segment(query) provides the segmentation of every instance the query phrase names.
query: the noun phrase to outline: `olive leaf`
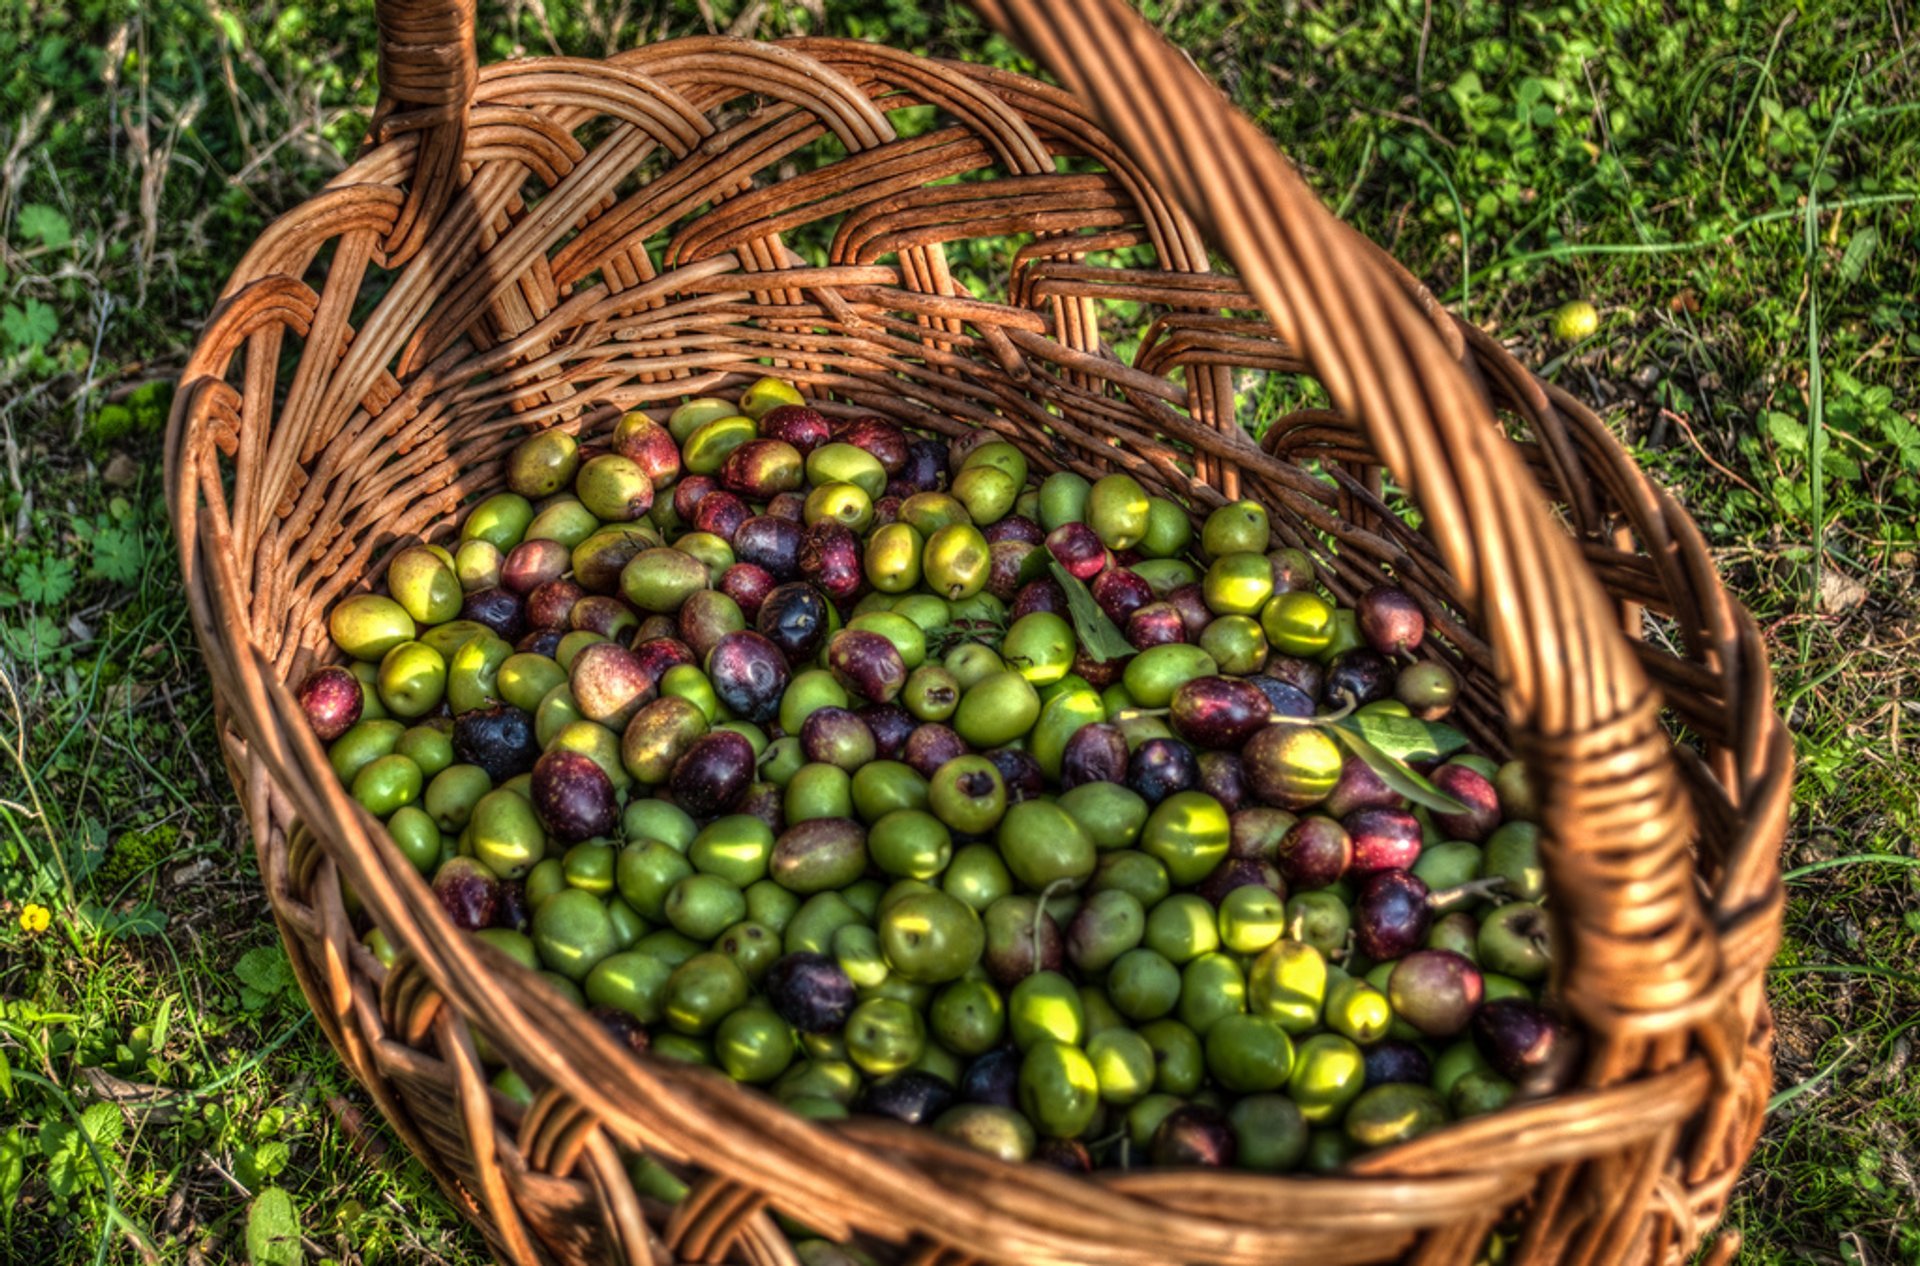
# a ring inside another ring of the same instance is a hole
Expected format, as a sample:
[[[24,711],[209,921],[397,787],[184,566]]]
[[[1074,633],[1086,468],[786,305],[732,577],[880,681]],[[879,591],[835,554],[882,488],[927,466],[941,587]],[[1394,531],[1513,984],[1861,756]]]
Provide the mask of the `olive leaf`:
[[[1391,789],[1416,803],[1438,812],[1453,813],[1465,812],[1467,807],[1446,794],[1399,758],[1389,755],[1353,729],[1347,728],[1343,721],[1321,727],[1360,758]]]
[[[1054,560],[1049,564],[1053,575],[1065,593],[1072,622],[1080,646],[1095,660],[1104,662],[1133,655],[1134,649],[1095,601],[1086,585]]]
[[[1440,760],[1466,747],[1469,741],[1467,736],[1453,727],[1411,717],[1377,713],[1356,712],[1331,723],[1336,727],[1357,735],[1388,756],[1403,761]]]

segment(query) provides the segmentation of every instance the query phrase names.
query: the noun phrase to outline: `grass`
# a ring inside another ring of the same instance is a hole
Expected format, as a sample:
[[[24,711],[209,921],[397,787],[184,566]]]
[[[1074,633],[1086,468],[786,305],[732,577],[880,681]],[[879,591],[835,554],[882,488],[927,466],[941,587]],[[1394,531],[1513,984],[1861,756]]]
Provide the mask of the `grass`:
[[[1767,629],[1800,761],[1786,945],[1771,978],[1779,1028],[1779,1087],[1766,1136],[1728,1214],[1754,1262],[1920,1262],[1920,1091],[1911,1059],[1920,1009],[1920,878],[1910,844],[1920,826],[1920,626],[1915,582],[1920,500],[1920,301],[1920,112],[1913,16],[1898,4],[1579,0],[1529,7],[1383,3],[1320,7],[1168,0],[1149,12],[1287,147],[1326,198],[1479,323],[1591,402],[1698,517],[1737,592]],[[0,740],[0,1262],[219,1261],[478,1262],[485,1256],[336,1064],[291,987],[257,884],[248,830],[223,776],[209,694],[181,605],[158,475],[168,383],[222,279],[263,223],[336,171],[362,131],[373,92],[369,0],[47,0],[0,15]],[[942,53],[1015,60],[958,8],[888,0],[806,5],[713,3],[712,21],[748,33],[829,30]],[[484,5],[485,57],[557,49],[585,53],[706,27],[689,8]],[[1573,347],[1550,339],[1548,314],[1573,296],[1599,307],[1600,332]],[[1289,385],[1247,382],[1249,418],[1268,413]],[[22,923],[29,902],[51,911],[44,932]]]

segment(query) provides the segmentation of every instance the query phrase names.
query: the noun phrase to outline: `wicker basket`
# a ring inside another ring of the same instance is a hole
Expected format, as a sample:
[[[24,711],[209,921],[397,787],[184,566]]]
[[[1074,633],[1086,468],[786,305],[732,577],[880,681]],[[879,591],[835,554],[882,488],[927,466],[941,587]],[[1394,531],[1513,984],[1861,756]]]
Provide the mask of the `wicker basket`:
[[[1440,308],[1404,270],[1325,211],[1269,144],[1120,0],[984,0],[981,7],[1069,88],[847,41],[677,40],[598,61],[540,58],[477,69],[471,0],[380,0],[382,103],[374,145],[324,190],[270,227],[236,270],[183,376],[167,449],[169,487],[195,625],[218,696],[228,769],[249,813],[272,906],[308,1001],[346,1064],[504,1262],[794,1262],[776,1213],[899,1262],[1259,1263],[1475,1262],[1497,1229],[1508,1262],[1684,1262],[1714,1226],[1759,1129],[1771,1073],[1763,972],[1778,937],[1790,760],[1756,626],[1722,589],[1695,524],[1633,465],[1595,415]],[[1557,988],[1590,1035],[1583,1087],[1362,1157],[1336,1178],[1134,1170],[1078,1177],[990,1160],[924,1132],[867,1119],[815,1126],[715,1074],[628,1055],[541,983],[452,928],[415,872],[338,784],[285,684],[330,654],[323,613],[499,478],[499,456],[529,427],[602,432],[620,412],[738,386],[773,365],[833,412],[876,412],[944,434],[985,427],[1021,445],[1040,469],[1122,470],[1203,512],[1234,496],[1263,500],[1281,538],[1316,555],[1327,587],[1347,599],[1388,573],[1418,595],[1466,684],[1460,718],[1489,752],[1522,756],[1544,789],[1545,856],[1558,917]],[[1335,407],[1282,417],[1257,445],[1234,421],[1234,374],[1248,368],[1317,379]],[[946,242],[1019,235],[1003,294],[972,295],[948,271]],[[670,1209],[638,1196],[626,1175],[636,1153],[682,1167],[693,1192]],[[475,1046],[481,1035],[537,1092],[527,1111],[491,1091]],[[364,949],[342,900],[344,878],[400,953],[389,971]],[[1102,341],[1118,300],[1152,317],[1131,364]],[[824,263],[801,257],[782,235],[838,221]],[[897,137],[889,112],[926,103],[939,111],[933,130]],[[1425,516],[1416,532],[1388,507],[1382,471]]]

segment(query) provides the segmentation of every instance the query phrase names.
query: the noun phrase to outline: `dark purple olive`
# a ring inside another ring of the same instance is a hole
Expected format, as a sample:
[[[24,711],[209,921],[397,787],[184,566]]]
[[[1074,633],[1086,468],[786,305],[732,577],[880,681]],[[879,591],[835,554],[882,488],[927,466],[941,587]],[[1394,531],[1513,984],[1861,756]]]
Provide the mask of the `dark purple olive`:
[[[1060,780],[1063,790],[1093,782],[1125,783],[1130,756],[1124,736],[1117,726],[1102,721],[1081,726],[1068,740],[1064,747],[1061,762]]]
[[[1124,626],[1134,612],[1154,602],[1152,587],[1136,573],[1123,567],[1114,567],[1097,574],[1090,587],[1091,594],[1104,613],[1117,625]]]
[[[497,887],[497,898],[495,915],[491,926],[525,932],[530,927],[531,911],[528,905],[523,881],[501,881]]]
[[[576,604],[587,595],[582,587],[570,579],[555,579],[539,585],[528,594],[525,611],[528,624],[535,629],[553,629],[564,630],[571,627],[571,614]]]
[[[1480,971],[1470,959],[1451,949],[1418,949],[1399,960],[1389,975],[1387,993],[1395,1015],[1431,1039],[1451,1038],[1462,1031],[1484,998],[1484,982]]]
[[[1281,655],[1271,655],[1264,667],[1263,675],[1277,679],[1291,686],[1308,698],[1310,703],[1320,698],[1324,690],[1325,678],[1325,668],[1316,661]]]
[[[1269,723],[1270,706],[1265,693],[1246,679],[1217,676],[1193,678],[1176,687],[1171,700],[1169,720],[1176,734],[1197,747],[1218,750],[1237,749]]]
[[[1365,1084],[1367,1088],[1383,1084],[1428,1084],[1432,1074],[1430,1060],[1420,1047],[1411,1042],[1397,1039],[1385,1039],[1365,1049]]]
[[[1403,590],[1390,586],[1378,586],[1361,595],[1355,604],[1355,611],[1361,633],[1371,647],[1381,656],[1399,656],[1416,650],[1422,642],[1426,625],[1425,616],[1418,604]]]
[[[317,738],[324,743],[337,739],[359,720],[364,706],[364,695],[360,682],[345,668],[330,665],[314,671],[301,682],[296,691],[296,698]]]
[[[894,484],[888,484],[890,491],[873,503],[873,520],[870,528],[876,529],[898,521],[900,507],[906,494],[892,491]]]
[[[1398,673],[1390,662],[1374,651],[1364,648],[1357,648],[1342,653],[1333,660],[1327,673],[1324,694],[1330,704],[1344,706],[1350,701],[1358,706],[1391,698]]]
[[[698,819],[730,812],[742,801],[755,773],[755,755],[751,744],[745,736],[730,730],[712,731],[697,740],[674,765],[669,784],[674,799],[679,806]]]
[[[531,714],[503,702],[486,708],[467,711],[455,719],[452,744],[456,758],[461,762],[480,766],[496,785],[530,769],[540,754]]]
[[[726,455],[719,476],[723,487],[739,496],[757,501],[763,501],[780,492],[797,490],[805,484],[804,455],[792,445],[781,440],[762,436],[740,444]]]
[[[798,736],[804,755],[809,762],[829,764],[851,772],[876,758],[877,744],[872,731],[858,715],[845,708],[827,706],[817,708],[806,716]]]
[[[613,783],[598,763],[581,752],[557,748],[542,755],[533,767],[530,790],[534,807],[551,835],[568,845],[612,833],[619,818]]]
[[[1271,551],[1268,556],[1275,593],[1291,592],[1307,588],[1316,582],[1316,573],[1313,560],[1305,551],[1296,548],[1287,547]]]
[[[1237,1138],[1227,1117],[1218,1110],[1199,1104],[1186,1104],[1175,1109],[1163,1118],[1152,1137],[1149,1152],[1152,1163],[1160,1167],[1191,1167],[1230,1168],[1237,1157]]]
[[[630,643],[637,650],[646,643],[667,638],[678,643],[677,630],[677,622],[673,617],[663,614],[652,614],[643,618]]]
[[[757,724],[765,724],[776,717],[790,676],[787,660],[777,646],[762,634],[749,630],[728,632],[719,638],[706,658],[705,671],[719,700],[737,716]]]
[[[1251,799],[1246,780],[1244,767],[1238,756],[1230,751],[1203,751],[1196,757],[1199,776],[1198,788],[1214,798],[1231,814],[1246,806]]]
[[[766,413],[759,421],[759,431],[764,436],[782,441],[794,447],[804,456],[829,441],[832,429],[826,417],[810,406],[802,405],[782,405]]]
[[[650,1048],[650,1036],[647,1029],[631,1015],[615,1007],[591,1007],[588,1012],[615,1045],[635,1054],[645,1054]]]
[[[790,663],[800,663],[812,659],[823,642],[829,623],[828,603],[820,591],[805,581],[780,584],[767,595],[756,618],[756,629],[782,651]]]
[[[947,761],[966,754],[971,750],[964,740],[951,727],[935,722],[925,722],[915,727],[904,745],[900,759],[928,779]]]
[[[669,430],[643,413],[634,412],[624,415],[616,425],[610,440],[611,450],[635,462],[656,488],[663,488],[672,483],[681,473],[681,453]]]
[[[859,541],[845,525],[829,518],[820,520],[806,528],[798,559],[800,574],[819,588],[831,600],[839,602],[851,599],[861,590],[864,579]]]
[[[858,1102],[859,1112],[891,1118],[910,1125],[926,1125],[952,1105],[956,1090],[943,1079],[931,1073],[915,1069],[908,1069],[870,1084]]]
[[[1237,888],[1252,886],[1266,888],[1285,898],[1286,892],[1284,881],[1277,867],[1271,862],[1260,859],[1236,859],[1230,857],[1223,861],[1196,886],[1194,891],[1205,900],[1218,907],[1230,892]]]
[[[1097,690],[1104,690],[1121,680],[1125,668],[1132,655],[1119,656],[1109,659],[1097,659],[1086,647],[1077,648],[1071,671],[1086,681]]]
[[[1376,961],[1398,959],[1422,947],[1433,917],[1428,901],[1429,890],[1421,880],[1406,871],[1390,870],[1376,873],[1364,881],[1353,906],[1353,926],[1358,947],[1363,954]]]
[[[884,635],[861,629],[847,629],[834,634],[828,645],[827,658],[830,671],[843,687],[865,699],[874,702],[891,702],[898,694],[906,682],[907,670],[898,648]]]
[[[722,574],[718,589],[732,599],[748,620],[756,618],[762,604],[777,582],[766,569],[751,563],[735,563]]]
[[[1055,560],[1077,579],[1089,581],[1107,566],[1107,551],[1097,534],[1088,525],[1078,522],[1062,523],[1046,536],[1045,545]]]
[[[1523,1095],[1534,1096],[1555,1093],[1571,1086],[1578,1072],[1582,1046],[1579,1033],[1559,1014],[1530,1000],[1505,998],[1483,1003],[1474,1015],[1469,1026],[1475,1046],[1501,1076],[1513,1082]]]
[[[777,784],[763,780],[752,782],[734,812],[761,819],[777,836],[787,826],[784,809],[784,789]]]
[[[1012,1047],[1001,1047],[989,1051],[975,1059],[963,1073],[959,1089],[963,1102],[986,1104],[1006,1108],[1017,1107],[1019,1073],[1022,1062],[1021,1054]]]
[[[642,678],[657,688],[659,682],[670,669],[682,665],[692,665],[700,662],[690,646],[672,635],[662,635],[637,641],[632,652]],[[648,630],[642,625],[641,634],[645,634]]]
[[[714,535],[730,543],[740,528],[752,515],[745,502],[733,493],[725,490],[716,490],[703,497],[696,508],[692,523],[696,530]]]
[[[673,504],[676,515],[684,522],[693,523],[698,505],[708,494],[720,490],[717,479],[704,475],[692,475],[678,482],[674,487]]]
[[[1300,818],[1286,831],[1279,844],[1276,860],[1282,874],[1290,886],[1297,890],[1309,890],[1326,887],[1344,877],[1352,861],[1353,851],[1350,836],[1338,821],[1316,814]]]
[[[1198,779],[1198,770],[1192,749],[1178,739],[1154,738],[1143,743],[1131,754],[1126,785],[1139,794],[1151,805],[1157,805],[1168,796],[1194,787]]]
[[[768,516],[804,525],[806,500],[805,495],[796,491],[779,493],[767,503],[766,512]]]
[[[1215,617],[1206,602],[1204,590],[1199,583],[1177,586],[1167,594],[1164,600],[1173,606],[1179,614],[1185,629],[1187,641],[1196,641]]]
[[[895,423],[879,417],[865,417],[848,422],[837,430],[834,437],[837,442],[846,443],[865,450],[878,460],[889,477],[896,475],[904,470],[908,462],[910,445],[907,436]]]
[[[986,591],[1003,602],[1010,603],[1016,599],[1021,588],[1020,578],[1027,565],[1028,559],[1035,551],[1037,547],[1023,541],[1005,540],[990,545],[988,575],[985,584]]]
[[[804,527],[794,520],[764,514],[751,517],[741,524],[731,541],[737,560],[763,569],[780,582],[795,580],[799,575],[799,556],[805,532]]]
[[[677,613],[676,630],[681,640],[703,659],[725,635],[741,630],[745,623],[744,614],[737,603],[717,589],[703,589],[690,594]]]
[[[998,899],[989,906],[982,917],[986,936],[982,963],[993,980],[1003,988],[1009,988],[1037,972],[1058,971],[1065,960],[1065,939],[1056,921],[1031,896],[1017,895]]]
[[[1298,688],[1276,677],[1263,674],[1246,679],[1265,696],[1270,713],[1290,717],[1307,718],[1313,716],[1317,710],[1314,699]]]
[[[544,584],[560,579],[572,568],[571,551],[559,542],[547,539],[528,539],[515,546],[506,556],[501,566],[500,585],[516,595],[526,596]]]
[[[653,543],[653,538],[630,526],[623,529],[598,531],[577,547],[573,559],[573,580],[590,593],[610,594],[619,592],[621,574],[626,564]]]
[[[504,588],[494,587],[474,591],[466,594],[460,618],[477,621],[508,642],[516,640],[526,631],[525,603],[520,596]]]
[[[1145,650],[1154,646],[1186,642],[1188,638],[1187,626],[1179,609],[1169,602],[1148,603],[1132,613],[1125,624],[1125,635],[1128,643],[1137,650]]]
[[[1352,842],[1352,873],[1363,874],[1395,869],[1410,870],[1422,852],[1422,831],[1420,823],[1414,815],[1399,809],[1365,808],[1346,815],[1341,822]]]
[[[1030,582],[1019,589],[1009,608],[1008,617],[1010,623],[1026,615],[1042,611],[1068,618],[1069,610],[1064,591],[1057,582],[1050,578],[1043,577]]]
[[[1405,804],[1404,797],[1387,785],[1367,763],[1356,755],[1345,756],[1339,778],[1322,807],[1330,815],[1341,819],[1361,809],[1397,809]]]
[[[843,1027],[856,1002],[856,990],[852,981],[833,958],[821,953],[798,951],[783,956],[772,964],[762,981],[762,988],[775,1012],[798,1031],[813,1034],[832,1032]]]
[[[456,856],[441,864],[434,876],[432,888],[442,908],[455,927],[467,931],[477,931],[492,925],[496,914],[498,898],[498,880],[484,865],[471,858]]]
[[[1460,764],[1446,764],[1432,772],[1431,780],[1437,788],[1465,806],[1465,811],[1458,813],[1434,813],[1434,823],[1452,839],[1481,842],[1500,824],[1502,814],[1497,793],[1491,782],[1475,770]]]
[[[1277,861],[1282,842],[1287,832],[1296,822],[1295,815],[1281,809],[1255,804],[1232,813],[1230,820],[1230,858],[1258,858]]]
[[[559,644],[564,635],[563,630],[556,628],[535,628],[525,635],[515,646],[516,651],[535,654],[550,658],[557,658]]]
[[[1045,776],[1037,760],[1026,751],[1012,748],[999,748],[984,753],[1001,775],[1006,787],[1007,803],[1012,804],[1039,797],[1045,790]]]
[[[640,621],[630,605],[621,598],[608,595],[585,595],[569,609],[569,624],[573,629],[593,632],[612,641],[624,641],[638,631]]]
[[[876,758],[883,760],[898,760],[917,723],[912,715],[896,703],[873,703],[858,709],[857,714],[873,734]]]
[[[907,462],[891,481],[899,483],[915,492],[934,491],[938,489],[949,468],[947,447],[938,441],[920,437],[911,437],[909,441]]]
[[[1033,520],[1021,514],[1010,514],[982,529],[983,535],[990,544],[1006,541],[1020,541],[1036,547],[1042,546],[1045,541],[1045,531]]]
[[[1084,1143],[1076,1139],[1050,1138],[1038,1140],[1031,1158],[1033,1163],[1060,1170],[1072,1174],[1086,1174],[1091,1172],[1093,1167],[1091,1155]]]
[[[569,676],[570,688],[580,715],[619,734],[635,713],[657,695],[657,675],[650,674],[638,654],[616,643],[602,642],[583,647],[574,657]]]

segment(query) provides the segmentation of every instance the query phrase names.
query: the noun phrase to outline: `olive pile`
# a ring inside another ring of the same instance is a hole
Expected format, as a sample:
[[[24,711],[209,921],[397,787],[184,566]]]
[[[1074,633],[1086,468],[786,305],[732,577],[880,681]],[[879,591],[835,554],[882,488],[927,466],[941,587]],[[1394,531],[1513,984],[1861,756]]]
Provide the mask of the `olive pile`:
[[[523,439],[507,460],[507,489],[471,507],[453,549],[413,544],[390,558],[385,589],[338,603],[329,630],[350,666],[318,669],[297,693],[341,780],[431,883],[450,918],[580,1002],[620,1041],[759,1085],[810,1118],[882,1113],[1000,1156],[1067,1165],[1233,1165],[1265,1171],[1334,1169],[1352,1154],[1563,1085],[1575,1057],[1569,1029],[1540,998],[1550,942],[1531,793],[1523,769],[1464,752],[1466,737],[1443,723],[1459,685],[1443,662],[1417,657],[1427,621],[1407,593],[1380,586],[1343,610],[1316,589],[1308,556],[1273,544],[1265,511],[1248,501],[1215,509],[1195,540],[1188,512],[1124,475],[1053,474],[1034,486],[1019,449],[982,432],[947,445],[877,418],[830,420],[771,377],[732,400],[693,398],[660,421],[631,412],[599,446],[550,430]],[[502,1068],[495,1086],[523,1098],[527,1088]]]

